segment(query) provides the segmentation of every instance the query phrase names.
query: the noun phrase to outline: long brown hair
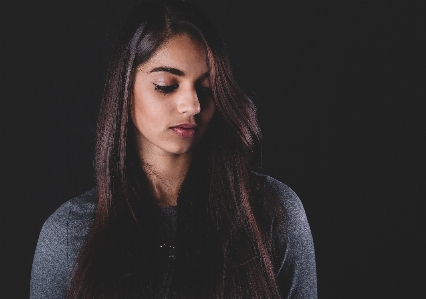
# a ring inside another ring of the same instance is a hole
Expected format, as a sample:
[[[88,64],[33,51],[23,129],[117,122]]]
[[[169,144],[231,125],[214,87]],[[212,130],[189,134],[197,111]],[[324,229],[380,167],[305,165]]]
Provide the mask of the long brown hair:
[[[208,132],[195,150],[195,156],[179,193],[177,209],[176,258],[168,297],[183,298],[280,298],[273,266],[273,249],[268,233],[275,211],[279,210],[279,205],[272,197],[267,200],[261,186],[253,172],[253,164],[259,156],[261,133],[257,122],[255,106],[238,86],[233,78],[223,42],[205,14],[192,4],[178,1],[160,4],[157,2],[143,2],[133,7],[119,38],[108,74],[98,123],[95,162],[97,189],[97,211],[90,233],[75,263],[68,298],[156,298],[161,287],[158,283],[159,267],[162,257],[158,253],[157,236],[159,232],[155,223],[160,211],[149,191],[148,181],[140,165],[139,158],[135,150],[131,119],[129,115],[136,68],[150,59],[157,49],[168,39],[183,32],[199,40],[204,44],[210,80],[216,111]]]

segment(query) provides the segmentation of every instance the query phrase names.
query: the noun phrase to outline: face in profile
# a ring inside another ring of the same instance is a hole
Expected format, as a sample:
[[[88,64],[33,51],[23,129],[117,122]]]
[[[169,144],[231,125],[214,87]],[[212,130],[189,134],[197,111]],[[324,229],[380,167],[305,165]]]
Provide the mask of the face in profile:
[[[132,108],[132,119],[135,124],[139,147],[142,153],[175,154],[184,154],[189,152],[197,141],[203,136],[213,116],[215,108],[210,88],[208,72],[204,47],[201,42],[193,39],[186,34],[182,34],[171,38],[145,63],[138,67],[135,79]]]

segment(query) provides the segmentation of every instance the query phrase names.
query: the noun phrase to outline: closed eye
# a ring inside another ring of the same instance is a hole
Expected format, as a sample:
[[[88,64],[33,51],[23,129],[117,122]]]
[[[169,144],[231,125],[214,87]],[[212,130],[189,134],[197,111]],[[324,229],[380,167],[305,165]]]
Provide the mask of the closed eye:
[[[166,94],[171,93],[176,90],[179,86],[178,84],[168,85],[160,85],[153,83],[155,86],[155,90],[156,90],[162,93]]]

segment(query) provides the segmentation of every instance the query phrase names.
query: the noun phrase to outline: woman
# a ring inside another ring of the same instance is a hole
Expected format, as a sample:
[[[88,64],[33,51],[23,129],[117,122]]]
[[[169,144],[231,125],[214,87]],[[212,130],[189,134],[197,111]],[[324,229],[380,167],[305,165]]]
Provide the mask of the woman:
[[[316,279],[313,243],[309,227],[301,202],[289,187],[271,178],[254,172],[254,165],[259,152],[260,135],[253,103],[238,87],[232,76],[228,60],[221,40],[206,16],[194,6],[186,2],[154,3],[141,3],[134,7],[120,36],[108,75],[98,125],[95,158],[96,188],[62,205],[44,224],[34,257],[30,298],[316,298]]]

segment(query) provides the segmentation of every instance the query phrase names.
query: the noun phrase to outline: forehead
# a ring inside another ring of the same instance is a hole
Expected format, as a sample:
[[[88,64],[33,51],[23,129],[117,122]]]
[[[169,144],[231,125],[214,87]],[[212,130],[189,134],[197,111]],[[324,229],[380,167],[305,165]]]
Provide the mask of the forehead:
[[[206,56],[204,47],[201,41],[192,38],[186,34],[182,34],[173,37],[166,41],[155,53],[149,60],[140,67],[142,70],[149,71],[152,67],[164,66],[176,68],[183,71],[184,73],[193,72],[207,72]]]

